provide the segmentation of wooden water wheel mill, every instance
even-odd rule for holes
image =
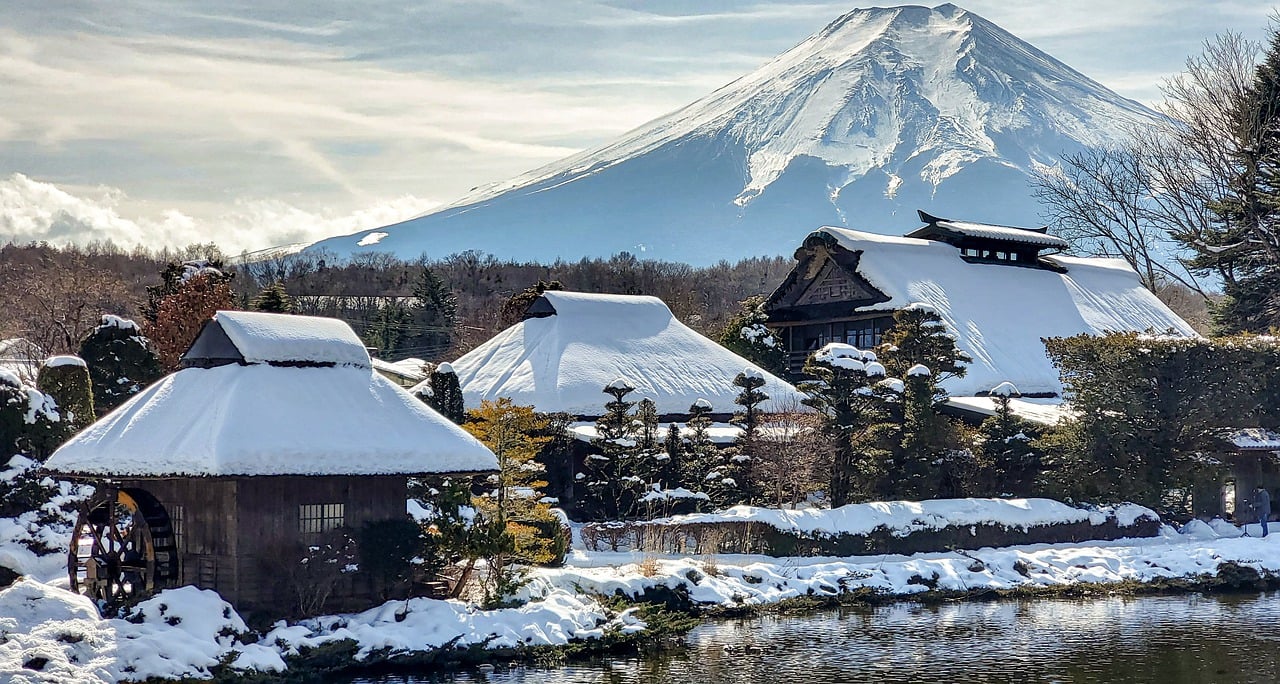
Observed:
[[[80,513],[72,537],[68,561],[71,589],[89,597],[105,609],[114,609],[135,602],[171,585],[178,577],[178,562],[173,529],[168,514],[160,503],[144,490],[101,487]]]

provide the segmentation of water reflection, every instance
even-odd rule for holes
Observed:
[[[934,681],[1035,682],[1270,682],[1280,673],[1280,632],[1275,626],[1280,613],[1280,593],[1261,595],[1216,597],[1193,596],[950,603],[936,606],[901,604],[870,608],[855,608],[798,616],[778,616],[708,623],[688,634],[687,647],[640,658],[605,659],[558,669],[519,668],[488,673],[460,673],[439,680],[430,676],[381,679],[377,682],[458,682],[607,684],[704,682],[710,684],[874,681],[882,683]]]

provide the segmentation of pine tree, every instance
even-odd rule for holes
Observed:
[[[86,361],[91,382],[94,408],[98,416],[104,415],[164,375],[164,371],[150,341],[142,335],[140,327],[133,321],[112,316],[104,316],[101,324],[82,341],[78,355]]]
[[[763,309],[765,298],[761,296],[753,296],[741,302],[739,311],[726,323],[716,340],[724,347],[770,372],[781,375],[787,372],[786,352],[783,344],[776,334],[765,325],[768,318]]]
[[[1000,496],[1027,497],[1033,494],[1037,478],[1042,468],[1041,455],[1034,444],[1040,433],[1039,427],[1014,414],[1011,405],[1011,399],[1020,396],[1016,387],[1010,383],[1005,382],[990,390],[989,395],[994,402],[995,414],[981,423],[978,433],[978,449],[983,461],[993,472],[991,495]]]
[[[893,476],[897,483],[897,492],[900,497],[912,500],[930,499],[942,496],[943,466],[952,447],[950,424],[938,411],[936,400],[937,388],[932,372],[921,364],[907,369],[902,396],[903,416],[901,450],[897,456]]]
[[[595,518],[614,519],[624,518],[634,514],[639,496],[647,483],[635,473],[636,457],[635,422],[630,412],[635,403],[625,399],[635,389],[629,381],[620,377],[602,390],[613,399],[605,404],[605,412],[596,423],[597,437],[591,441],[592,451],[586,458],[584,466],[586,495],[581,504],[588,514]]]
[[[659,421],[656,405],[652,399],[645,398],[637,403],[635,413],[637,440],[637,446],[643,452],[651,452],[658,448]]]
[[[476,502],[479,511],[488,519],[497,521],[512,538],[514,557],[529,563],[552,563],[562,559],[564,550],[557,520],[546,503],[541,501],[546,486],[545,469],[536,459],[540,450],[551,438],[538,434],[546,428],[545,420],[528,407],[514,405],[510,399],[502,398],[495,402],[484,400],[477,409],[470,412],[463,427],[488,447],[498,459],[499,471],[488,480],[491,486]]]
[[[294,314],[294,304],[281,281],[277,280],[265,287],[250,301],[249,306],[252,310],[273,313]]]
[[[884,335],[883,342],[877,350],[879,359],[884,365],[889,376],[904,379],[909,368],[916,365],[922,365],[929,369],[936,385],[950,378],[964,377],[966,371],[965,364],[973,362],[971,358],[957,347],[954,336],[947,331],[945,322],[932,308],[921,304],[913,304],[894,313],[894,324]]]
[[[885,369],[875,358],[874,353],[861,351],[847,344],[832,343],[815,352],[806,362],[804,372],[811,380],[801,383],[800,388],[807,396],[804,403],[813,408],[822,416],[823,430],[833,446],[834,459],[828,496],[833,507],[870,498],[876,483],[883,475],[883,464],[887,457],[883,448],[884,435],[878,433],[875,439],[865,439],[865,432],[879,425],[885,413],[884,390],[877,392],[875,385],[884,379]]]
[[[684,457],[683,438],[679,423],[671,422],[668,426],[663,444],[663,453],[666,458],[661,460],[656,479],[667,489],[675,489],[681,487],[696,489],[696,487],[687,487],[692,483],[687,483],[682,476],[685,468]]]
[[[733,445],[725,454],[726,459],[725,470],[727,475],[738,484],[737,493],[733,498],[732,504],[748,503],[757,499],[760,494],[760,480],[753,474],[763,413],[761,405],[770,398],[762,389],[765,384],[764,376],[757,370],[749,368],[735,376],[733,384],[741,390],[735,398],[735,403],[743,408],[734,414],[730,423],[741,429]]]
[[[57,403],[60,420],[67,437],[94,422],[95,417],[90,376],[84,360],[73,356],[60,356],[47,359],[39,371],[37,379],[37,388],[43,393],[52,397]]]

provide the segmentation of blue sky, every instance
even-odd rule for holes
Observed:
[[[0,0],[0,214],[0,240],[84,241],[107,238],[124,245],[176,246],[213,239],[233,251],[346,233],[406,218],[457,198],[473,186],[497,181],[599,143],[699,97],[768,61],[853,7],[847,3],[797,2],[566,0],[461,0],[330,2],[118,0],[114,2]],[[1073,0],[1069,2],[978,0],[962,4],[1124,95],[1148,103],[1159,100],[1159,85],[1213,34],[1233,30],[1261,40],[1273,8],[1265,2],[1238,0]]]

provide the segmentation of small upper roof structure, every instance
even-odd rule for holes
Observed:
[[[504,397],[542,412],[564,412],[584,418],[599,417],[608,398],[602,389],[621,377],[636,388],[628,400],[652,399],[663,416],[684,415],[698,398],[712,403],[712,414],[729,414],[740,408],[733,401],[740,390],[731,383],[739,373],[749,369],[765,377],[766,411],[798,406],[802,397],[794,387],[682,324],[659,298],[642,296],[546,291],[528,307],[526,318],[452,363],[469,406]]]
[[[387,379],[374,372],[365,346],[346,323],[333,319],[265,313],[220,311],[204,328],[183,360],[184,368],[161,379],[68,441],[46,462],[46,469],[65,474],[127,477],[317,475],[410,475],[440,473],[472,473],[496,470],[496,458],[483,444]]]
[[[1034,246],[1040,248],[1066,249],[1070,245],[1063,239],[1053,235],[1049,235],[1047,225],[1036,228],[1023,228],[945,219],[917,210],[918,215],[925,225],[918,229],[909,233],[904,237],[935,240],[948,243],[958,247],[977,246],[987,243],[994,244],[998,243]]]

